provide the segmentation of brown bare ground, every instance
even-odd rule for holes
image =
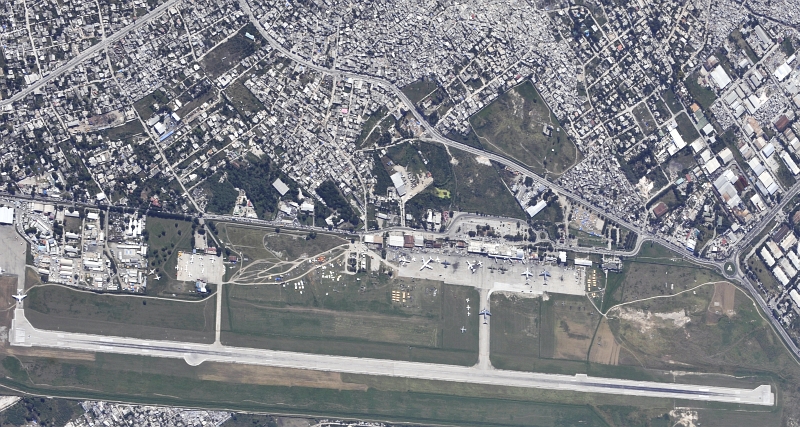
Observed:
[[[717,282],[714,286],[714,292],[708,307],[708,314],[706,317],[707,324],[716,324],[722,316],[733,316],[735,313],[734,309],[735,303],[735,298],[736,290],[735,286],[728,282]]]
[[[339,373],[271,367],[222,364],[210,364],[204,373],[199,374],[199,379],[206,380],[247,384],[322,388],[344,390],[356,390],[363,391],[367,390],[367,386],[363,384],[343,382]]]
[[[7,347],[4,351],[7,355],[59,359],[74,360],[95,361],[95,353],[63,350],[56,350],[35,348],[19,347]]]
[[[607,321],[602,321],[597,331],[589,356],[589,361],[591,362],[612,365],[619,365],[620,345],[616,341]]]
[[[561,297],[553,304],[553,311],[555,315],[555,345],[553,357],[562,359],[577,360],[587,360],[593,336],[597,327],[600,316],[590,316],[591,307],[584,297]]]

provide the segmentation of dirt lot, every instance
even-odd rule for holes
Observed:
[[[596,333],[592,347],[589,354],[589,362],[613,365],[617,365],[619,362],[620,351],[621,347],[617,342],[607,322],[603,320]]]
[[[201,302],[184,302],[124,295],[102,295],[70,289],[55,285],[46,285],[31,289],[25,302],[25,310],[26,316],[33,326],[41,329],[123,336],[147,339],[157,339],[213,343],[215,336],[215,298],[210,298]]]
[[[722,316],[732,317],[736,314],[734,310],[736,290],[735,286],[727,282],[719,282],[714,285],[714,292],[708,307],[708,314],[705,321],[709,324],[716,324]]]

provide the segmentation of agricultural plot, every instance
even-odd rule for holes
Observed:
[[[25,302],[25,315],[34,327],[43,329],[139,338],[213,343],[215,334],[215,299],[211,298],[198,302],[188,302],[124,295],[97,294],[75,290],[56,285],[46,285],[31,289]]]
[[[530,167],[536,172],[542,175],[547,173],[555,175],[563,174],[578,161],[578,151],[544,101],[530,82],[526,82],[506,92],[482,110],[471,117],[470,122],[481,143],[489,150],[511,157]]]
[[[471,365],[477,362],[478,316],[467,316],[466,299],[478,300],[477,292],[471,288],[447,285],[440,282],[393,279],[386,275],[346,274],[337,269],[319,269],[302,279],[279,285],[229,286],[225,288],[222,339],[225,344],[317,353]],[[463,326],[467,333],[460,332]]]

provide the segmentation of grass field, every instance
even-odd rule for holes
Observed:
[[[56,285],[47,285],[33,288],[28,293],[25,308],[26,316],[35,327],[48,330],[53,330],[122,336],[147,339],[163,339],[210,343],[214,341],[215,315],[215,299],[211,298],[201,302],[184,302],[124,295],[97,294],[75,290]]]
[[[145,227],[148,233],[148,258],[149,268],[156,268],[160,270],[161,280],[157,281],[153,278],[148,281],[147,294],[155,296],[169,294],[188,296],[188,288],[185,284],[176,280],[177,251],[191,251],[192,222],[173,219],[159,218],[148,215]],[[197,298],[195,293],[192,298]]]
[[[464,302],[466,298],[477,300],[478,293],[470,288],[446,285],[440,282],[393,279],[384,274],[376,276],[364,273],[353,276],[333,271],[318,269],[303,279],[304,289],[295,289],[295,282],[283,285],[229,286],[225,288],[224,296],[227,309],[223,316],[223,343],[293,351],[471,365],[477,362],[477,316],[467,318]],[[411,297],[404,302],[392,302],[392,291],[406,291]],[[460,331],[463,325],[470,331],[464,335]]]
[[[144,130],[141,124],[138,120],[133,120],[122,125],[107,129],[99,132],[104,138],[113,141],[121,140],[126,141],[134,136],[143,134]]]
[[[687,144],[688,144],[700,137],[700,136],[694,125],[686,114],[687,113],[681,113],[675,117],[677,125],[677,129],[679,133]]]
[[[259,33],[252,24],[248,24],[229,39],[217,46],[205,55],[200,62],[207,74],[213,79],[215,79],[234,67],[243,59],[252,54],[257,50],[258,46],[263,40]],[[245,36],[245,32],[255,36],[255,41],[250,40]]]
[[[400,89],[415,105],[432,92],[437,89],[438,85],[435,81],[425,78],[409,84]]]
[[[544,101],[530,82],[526,82],[508,91],[470,118],[470,122],[476,134],[487,149],[513,158],[528,166],[541,175],[547,173],[559,175],[565,172],[578,160],[578,151],[549,109]],[[542,128],[546,125],[553,127],[551,136],[544,135]]]
[[[348,375],[332,378],[324,373],[308,373],[304,371],[278,372],[271,368],[254,367],[246,373],[239,366],[207,363],[192,368],[180,360],[158,359],[146,357],[98,354],[97,361],[65,361],[36,357],[7,357],[3,360],[0,383],[26,392],[56,396],[67,395],[84,399],[116,400],[169,406],[219,408],[236,411],[279,413],[301,413],[323,417],[350,418],[424,424],[562,427],[567,426],[607,426],[606,417],[615,412],[629,413],[640,411],[645,418],[663,414],[673,406],[669,401],[632,397],[473,385]]]
[[[683,108],[672,90],[668,89],[661,93],[662,98],[672,113],[676,113],[680,112]]]
[[[707,110],[716,99],[716,95],[713,90],[699,84],[698,81],[699,73],[694,73],[685,80],[686,87],[692,97],[703,110]],[[687,140],[688,143],[693,140]]]
[[[262,104],[258,99],[243,83],[243,81],[247,76],[243,76],[230,84],[224,91],[230,102],[243,117],[251,117],[266,107]]]
[[[671,295],[702,283],[724,279],[718,274],[708,269],[693,265],[662,246],[650,242],[644,244],[640,252],[636,257],[626,261],[622,273],[609,273],[608,283],[603,302],[603,311],[615,304],[654,296]]]

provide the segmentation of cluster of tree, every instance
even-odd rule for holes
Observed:
[[[279,170],[271,168],[269,158],[258,158],[250,155],[245,162],[230,166],[226,168],[227,178],[224,183],[219,183],[219,179],[215,175],[207,181],[210,185],[209,189],[212,194],[208,207],[209,210],[218,213],[229,213],[233,209],[237,195],[235,188],[243,189],[252,203],[259,217],[263,218],[265,214],[277,211],[277,206],[280,199],[280,195],[271,184],[279,177],[288,186],[290,190],[285,197],[297,202],[297,185],[291,180],[281,174]]]
[[[322,183],[316,190],[317,194],[323,199],[329,208],[336,210],[340,218],[350,223],[354,226],[358,225],[359,221],[359,218],[352,208],[350,204],[341,194],[333,181],[328,180]]]

